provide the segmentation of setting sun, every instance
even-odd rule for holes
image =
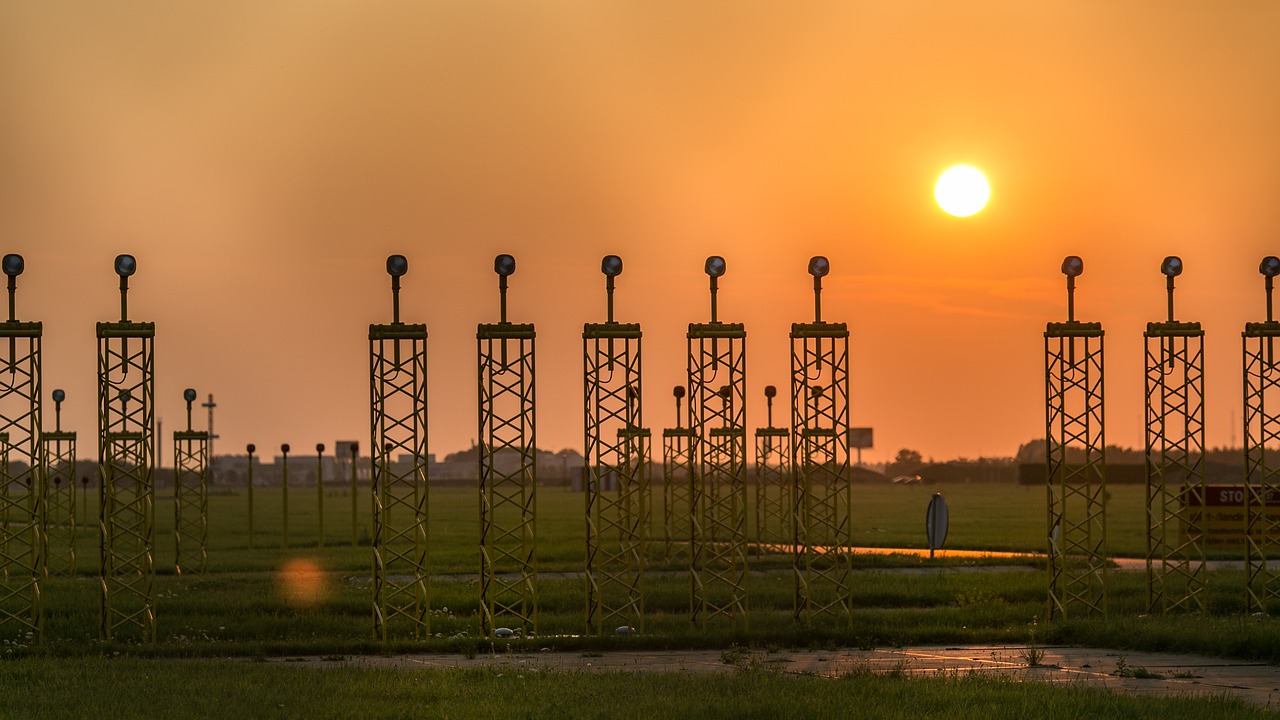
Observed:
[[[967,217],[975,214],[984,208],[990,196],[990,187],[986,178],[978,169],[967,165],[958,165],[948,169],[938,178],[934,192],[937,203],[948,214],[959,217]]]

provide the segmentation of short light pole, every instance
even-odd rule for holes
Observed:
[[[248,524],[249,538],[248,542],[250,550],[254,548],[254,500],[253,461],[253,455],[256,449],[255,445],[251,443],[247,445],[248,465],[246,478],[246,484],[248,504]]]
[[[358,524],[357,476],[357,467],[359,446],[357,442],[350,443],[351,463],[351,543],[352,547],[357,546],[358,542],[357,528]]]
[[[324,495],[322,466],[325,447],[323,443],[316,444],[317,460],[316,476],[317,488],[318,533],[318,547],[324,547],[324,506],[323,499]]]
[[[87,517],[88,517],[87,494],[87,489],[89,482],[89,478],[87,475],[81,477],[81,499],[80,503],[82,508],[82,522],[86,525],[88,524]]]
[[[290,447],[287,443],[281,445],[282,459],[282,548],[288,548],[288,520],[289,516],[288,507],[288,471],[287,460]]]

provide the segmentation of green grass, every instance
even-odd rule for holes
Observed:
[[[923,514],[934,491],[944,492],[951,513],[946,547],[957,549],[1045,552],[1045,492],[1042,486],[978,483],[943,486],[901,485],[854,485],[854,543],[874,547],[926,548]],[[317,548],[317,503],[315,487],[290,487],[289,550],[282,549],[282,508],[279,488],[255,489],[254,548],[251,552],[244,491],[210,494],[209,564],[212,572],[273,570],[287,557],[306,549],[318,550],[327,567],[341,571],[367,570],[371,564],[368,546],[372,523],[366,485],[361,487],[357,499],[357,546],[351,546],[351,499],[348,487],[326,487],[324,548]],[[438,487],[430,490],[430,561],[433,574],[478,573],[478,499],[474,488]],[[541,571],[580,571],[584,560],[584,496],[561,487],[538,488],[538,560]],[[1111,555],[1141,558],[1145,551],[1145,520],[1142,487],[1117,485],[1109,492],[1108,545]],[[171,572],[174,564],[173,499],[170,489],[157,492],[156,529],[156,556],[159,573]],[[95,499],[91,492],[89,507],[80,509],[80,517],[88,517],[91,524],[78,530],[77,569],[81,574],[97,573],[98,549]],[[753,499],[749,492],[747,513],[749,537],[756,540]],[[661,511],[655,507],[651,537],[663,538]]]
[[[315,488],[290,489],[290,546],[281,548],[281,495],[278,489],[257,489],[254,546],[251,550],[244,494],[215,494],[210,499],[209,572],[175,574],[172,495],[162,490],[156,499],[157,642],[98,641],[97,525],[79,533],[76,576],[45,581],[46,642],[39,646],[18,635],[0,637],[0,688],[23,687],[24,693],[0,693],[0,717],[142,717],[163,706],[166,715],[246,717],[611,717],[624,706],[628,717],[775,717],[846,716],[852,706],[863,717],[1126,717],[1177,718],[1265,716],[1258,710],[1225,700],[1128,698],[1085,689],[1016,684],[996,679],[955,675],[925,679],[855,673],[837,680],[750,670],[729,675],[528,673],[522,677],[498,670],[407,671],[342,668],[313,669],[252,660],[293,655],[343,655],[441,651],[467,656],[497,651],[729,648],[814,648],[973,643],[1085,644],[1127,650],[1187,652],[1280,662],[1280,633],[1272,622],[1243,616],[1243,571],[1215,571],[1209,577],[1208,613],[1203,617],[1147,615],[1143,574],[1112,572],[1108,581],[1109,618],[1044,622],[1047,577],[1041,561],[989,572],[970,567],[1010,561],[860,554],[855,559],[852,617],[801,627],[792,619],[793,583],[788,555],[755,554],[749,581],[749,627],[714,621],[697,630],[689,622],[687,569],[652,547],[644,589],[646,611],[644,633],[583,638],[584,497],[562,488],[538,489],[539,638],[499,641],[480,636],[477,497],[474,488],[433,488],[430,507],[431,637],[416,639],[401,631],[386,645],[372,639],[370,509],[361,487],[355,545],[351,545],[351,497],[344,488],[326,488],[324,544],[317,543]],[[1041,552],[1045,493],[1041,487],[975,484],[942,487],[952,511],[948,548]],[[935,488],[915,486],[855,486],[855,541],[873,547],[924,547],[924,509]],[[1108,532],[1113,554],[1141,556],[1145,542],[1141,488],[1121,486],[1112,491]],[[292,601],[278,571],[300,557],[321,567],[322,592],[307,606]],[[654,539],[663,537],[659,513],[655,513]]]
[[[338,718],[694,718],[737,720],[759,718],[850,717],[852,713],[871,720],[945,717],[955,720],[990,720],[1047,717],[1063,720],[1114,717],[1183,720],[1229,717],[1242,719],[1272,717],[1273,713],[1233,700],[1125,696],[1081,687],[1025,683],[966,674],[922,678],[854,672],[836,679],[752,670],[705,676],[682,673],[603,673],[517,671],[509,669],[408,670],[292,667],[284,664],[235,661],[168,661],[127,658],[59,660],[34,658],[0,663],[0,688],[23,689],[19,692],[0,692],[0,716],[7,718],[167,717]]]
[[[645,583],[646,618],[642,634],[583,638],[585,582],[579,575],[584,557],[583,496],[561,488],[539,488],[539,638],[529,643],[564,648],[704,648],[730,645],[800,647],[832,645],[866,647],[926,643],[1023,643],[1037,619],[1039,642],[1093,644],[1121,649],[1176,650],[1280,662],[1280,634],[1271,623],[1243,616],[1243,571],[1216,571],[1209,576],[1208,615],[1188,623],[1186,615],[1146,616],[1145,581],[1141,573],[1109,574],[1109,618],[1044,623],[1047,578],[1042,564],[1001,572],[933,572],[992,561],[859,554],[853,581],[854,614],[846,621],[825,621],[801,628],[792,619],[793,583],[788,555],[756,555],[748,582],[750,615],[747,628],[714,621],[699,631],[690,624],[688,571],[677,562],[664,561],[655,546]],[[388,647],[373,641],[369,548],[351,545],[350,496],[339,487],[327,489],[325,547],[316,545],[315,488],[291,488],[290,548],[280,548],[281,500],[279,490],[256,490],[255,549],[250,549],[244,494],[221,494],[210,497],[209,573],[176,575],[173,570],[172,497],[164,490],[157,499],[157,644],[136,644],[125,637],[113,643],[98,642],[97,533],[82,533],[78,545],[79,576],[45,581],[46,644],[38,648],[18,636],[0,636],[0,655],[89,655],[121,651],[144,656],[257,656],[302,653],[364,653],[392,649],[431,649],[462,652],[484,651],[493,641],[480,637],[477,499],[471,488],[433,488],[430,508],[432,637],[417,640],[401,631]],[[953,512],[949,546],[1035,551],[1043,533],[1044,489],[1007,485],[975,484],[943,487]],[[934,489],[917,486],[855,486],[857,541],[889,547],[924,545],[923,512]],[[286,562],[306,557],[322,569],[323,592],[313,606],[291,604],[278,572]],[[1141,489],[1122,486],[1112,494],[1112,515],[1130,519],[1112,522],[1111,539],[1123,547],[1143,543],[1143,531],[1131,521],[1141,515]],[[358,534],[368,537],[369,513],[360,495]]]

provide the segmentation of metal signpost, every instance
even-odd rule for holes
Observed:
[[[186,572],[204,573],[207,567],[208,503],[208,432],[191,430],[192,404],[198,395],[194,389],[189,388],[184,391],[187,413],[187,430],[174,432],[175,570],[179,574]]]
[[[76,433],[63,431],[60,422],[61,405],[65,398],[65,391],[56,388],[51,395],[55,405],[55,430],[41,433],[41,457],[39,465],[43,473],[44,491],[46,495],[43,539],[46,576],[74,576],[76,572],[76,559],[75,544],[78,527],[76,501]]]
[[[805,624],[822,615],[851,618],[852,520],[852,497],[849,458],[849,334],[846,323],[825,323],[821,317],[821,278],[828,274],[831,266],[825,257],[815,256],[809,261],[808,270],[814,281],[815,321],[791,325],[791,402],[792,440],[795,453],[794,521],[796,538],[794,559],[795,593],[794,613],[797,620]]]
[[[397,628],[409,629],[415,638],[430,636],[430,611],[427,522],[428,508],[427,443],[427,329],[425,324],[407,324],[400,321],[399,296],[401,278],[407,273],[408,263],[403,255],[391,255],[385,266],[391,278],[393,321],[389,324],[371,324],[369,329],[371,369],[371,477],[374,584],[372,601],[375,636],[386,642]],[[352,446],[354,497],[356,448]],[[355,522],[353,505],[353,546]]]
[[[97,324],[98,352],[98,411],[99,519],[101,543],[100,586],[100,640],[114,640],[128,636],[150,642],[156,639],[155,594],[154,360],[153,356],[154,324],[128,321],[127,306],[128,278],[136,272],[136,260],[130,255],[119,255],[115,261],[115,270],[120,279],[121,320]]]
[[[3,519],[0,567],[0,630],[8,637],[29,635],[36,643],[43,642],[44,618],[42,582],[46,574],[43,532],[45,509],[45,485],[41,480],[39,447],[42,427],[42,322],[20,322],[16,317],[16,278],[26,269],[22,255],[7,254],[0,263],[8,281],[9,319],[0,325],[0,337],[8,341],[2,346],[8,351],[0,365],[4,379],[0,393],[0,435],[4,436],[5,452],[0,480],[0,515]]]
[[[756,450],[755,478],[756,490],[756,539],[763,543],[794,543],[794,502],[792,498],[792,485],[791,429],[784,427],[773,427],[773,401],[777,394],[777,388],[771,385],[764,388],[767,405],[767,426],[755,430]]]
[[[495,257],[494,270],[499,276],[500,322],[477,325],[478,356],[479,464],[481,580],[480,597],[482,630],[487,636],[500,629],[517,630],[524,636],[537,632],[536,500],[535,383],[535,327],[531,324],[515,324],[508,321],[506,297],[508,277],[515,272],[515,259],[506,253]]]
[[[1048,576],[1048,619],[1064,619],[1076,615],[1106,615],[1105,571],[1106,567],[1106,492],[1103,375],[1103,329],[1100,323],[1076,321],[1074,309],[1075,279],[1083,273],[1083,261],[1075,255],[1063,260],[1062,271],[1067,279],[1067,322],[1048,322],[1044,336],[1046,365],[1046,425]]]
[[[949,525],[949,514],[947,505],[944,496],[936,491],[931,498],[926,511],[926,538],[929,549],[929,558],[934,559],[936,550],[941,549],[945,543]]]
[[[1269,256],[1262,260],[1259,269],[1265,279],[1266,322],[1246,324],[1243,335],[1245,474],[1247,611],[1270,615],[1280,600],[1280,569],[1268,562],[1280,560],[1280,464],[1277,460],[1275,444],[1280,432],[1280,373],[1275,361],[1275,339],[1280,336],[1280,323],[1274,319],[1273,308],[1274,278],[1280,274],[1280,258]]]
[[[620,626],[643,631],[644,614],[643,587],[644,566],[647,554],[646,535],[647,434],[642,426],[641,379],[641,326],[615,322],[613,314],[614,279],[622,273],[622,260],[612,254],[602,260],[602,271],[606,276],[607,322],[585,324],[583,332],[585,403],[586,594],[586,633],[596,635]]]
[[[744,325],[721,323],[717,313],[718,280],[727,269],[723,257],[711,256],[704,265],[710,280],[710,323],[690,323],[687,335],[688,359],[689,411],[694,476],[690,503],[692,520],[691,555],[692,596],[691,619],[700,628],[708,618],[721,617],[746,627],[748,607],[747,582],[748,568],[746,534],[746,401],[746,335]]]
[[[1149,612],[1205,611],[1205,553],[1202,522],[1205,496],[1204,454],[1203,331],[1199,323],[1174,321],[1174,278],[1183,272],[1181,259],[1171,256],[1162,261],[1161,270],[1167,279],[1168,321],[1148,323],[1144,336],[1146,352],[1146,417],[1147,603]]]

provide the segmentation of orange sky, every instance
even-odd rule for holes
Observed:
[[[852,325],[853,423],[876,428],[876,461],[909,446],[932,458],[1005,454],[1043,433],[1043,325],[1066,317],[1060,259],[1078,253],[1087,263],[1077,299],[1080,319],[1103,321],[1108,334],[1108,441],[1142,444],[1142,328],[1165,315],[1161,257],[1182,255],[1177,315],[1207,328],[1207,443],[1220,446],[1240,436],[1240,329],[1265,314],[1258,259],[1280,251],[1280,5],[1272,2],[723,2],[441,2],[232,0],[220,3],[20,1],[0,5],[0,251],[24,254],[17,314],[45,322],[45,389],[65,388],[64,428],[80,431],[83,457],[94,453],[95,322],[119,316],[112,257],[130,251],[140,262],[130,296],[131,319],[156,321],[157,389],[166,435],[181,424],[183,387],[217,395],[218,453],[368,437],[367,324],[391,319],[385,256],[398,251],[410,259],[402,301],[403,319],[430,327],[431,451],[444,454],[475,438],[475,323],[497,320],[494,253],[514,253],[510,319],[539,327],[539,446],[581,448],[581,324],[605,319],[601,255],[622,255],[616,316],[644,325],[646,423],[657,429],[672,424],[671,386],[683,382],[686,323],[708,319],[704,256],[725,255],[720,318],[747,324],[750,426],[764,425],[763,385],[786,386],[789,323],[812,319],[808,256],[830,256],[823,318]],[[983,168],[994,187],[989,208],[968,220],[943,215],[930,196],[936,174],[960,161]]]

